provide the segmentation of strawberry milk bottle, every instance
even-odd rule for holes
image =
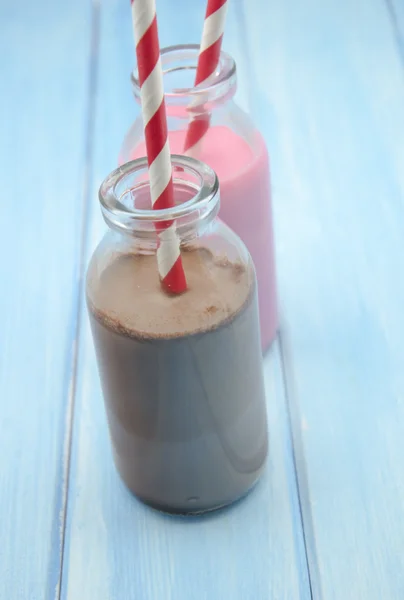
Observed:
[[[164,73],[165,95],[171,153],[183,154],[190,119],[209,120],[209,126],[201,141],[187,153],[207,164],[217,172],[220,181],[221,195],[220,218],[237,233],[246,245],[254,261],[257,275],[262,349],[266,350],[274,339],[278,325],[276,284],[268,154],[264,139],[245,112],[234,101],[237,81],[235,61],[226,53],[222,51],[216,75],[196,88],[192,88],[200,48],[196,45],[183,45],[165,48],[160,52]],[[120,164],[146,155],[141,112],[125,137],[119,158]],[[136,71],[131,77],[134,95],[140,107],[140,89]]]

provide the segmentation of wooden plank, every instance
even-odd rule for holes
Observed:
[[[266,476],[251,496],[231,510],[207,518],[188,520],[165,517],[142,506],[123,488],[113,467],[105,417],[91,337],[84,312],[79,352],[79,372],[72,454],[62,598],[72,600],[92,597],[102,600],[138,598],[145,600],[233,599],[310,599],[309,586],[285,405],[278,346],[267,360],[266,372],[271,434],[271,456]],[[102,6],[100,68],[96,119],[94,197],[100,181],[115,164],[121,140],[135,112],[128,81],[133,55],[130,20],[127,7],[116,1],[111,0]],[[191,3],[177,1],[158,5],[162,44],[197,39],[205,2]],[[91,216],[91,251],[105,230],[95,200]],[[239,47],[236,40],[235,13],[231,11],[226,34],[227,46]]]
[[[66,489],[67,454],[75,331],[78,308],[78,271],[83,205],[83,182],[90,40],[90,4],[73,0],[68,3],[39,0],[35,3],[24,1],[16,3],[0,3],[0,54],[2,58],[2,92],[0,96],[1,132],[0,176],[2,188],[0,254],[0,278],[2,290],[0,297],[0,340],[1,346],[0,369],[0,540],[0,598],[16,600],[58,598]]]
[[[246,30],[257,77],[257,85],[276,119],[269,118],[266,130],[272,155],[279,276],[284,319],[282,340],[300,489],[314,598],[354,600],[402,599],[404,587],[404,526],[402,518],[404,487],[402,460],[404,449],[403,307],[404,303],[403,203],[404,183],[404,86],[403,69],[385,3],[378,0],[330,0],[305,2],[249,0],[245,2]]]

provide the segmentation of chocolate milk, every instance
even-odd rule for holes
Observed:
[[[124,254],[115,257],[100,276],[90,270],[87,279],[87,299],[116,465],[126,485],[142,501],[163,511],[182,513],[198,513],[227,505],[246,493],[259,478],[267,453],[267,428],[254,268],[215,258],[204,248],[181,253],[189,289],[180,296],[167,296],[157,281],[155,255]]]

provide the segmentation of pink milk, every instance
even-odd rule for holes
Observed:
[[[262,344],[263,350],[267,349],[275,337],[278,324],[272,216],[270,197],[268,155],[265,143],[259,132],[255,131],[256,139],[253,144],[249,144],[242,138],[225,126],[214,126],[209,129],[203,140],[200,152],[197,158],[211,166],[217,173],[220,183],[221,201],[220,218],[238,234],[247,246],[255,264],[257,275]],[[178,131],[169,131],[170,151],[174,154],[182,154],[186,132],[182,130]],[[145,154],[145,147],[143,142],[132,153],[131,160]]]

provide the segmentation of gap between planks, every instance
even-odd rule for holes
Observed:
[[[85,165],[83,179],[81,229],[79,252],[79,262],[77,272],[77,289],[74,310],[75,326],[73,330],[72,349],[67,366],[67,374],[71,373],[69,379],[67,403],[65,417],[66,428],[64,440],[64,460],[62,477],[63,487],[62,505],[60,512],[60,544],[59,577],[54,596],[55,600],[60,600],[63,587],[63,567],[65,546],[70,476],[75,404],[77,388],[77,377],[80,354],[80,338],[82,334],[82,316],[81,305],[84,293],[85,271],[88,240],[89,216],[92,196],[93,154],[93,145],[95,125],[95,107],[98,79],[98,74],[100,31],[100,0],[92,0],[91,7],[91,21],[90,52],[88,70],[88,101],[86,113],[85,134],[85,148],[84,155]]]

